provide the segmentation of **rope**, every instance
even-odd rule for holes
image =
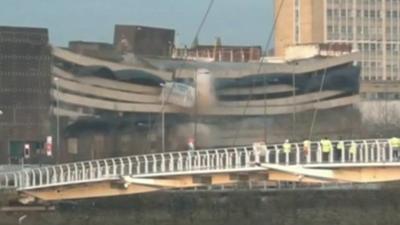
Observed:
[[[265,45],[265,50],[267,51],[273,36],[275,28],[276,28],[277,21],[281,13],[284,3],[287,0],[282,0],[279,6],[278,11],[274,19],[273,25],[269,33],[269,35],[267,41]],[[251,87],[249,96],[246,102],[246,104],[242,114],[242,117],[246,115],[248,107],[249,107],[250,101],[253,95],[254,80],[254,76],[252,79],[252,85]],[[233,146],[237,145],[236,144],[237,138],[243,124],[243,121],[241,121],[239,127],[236,129],[234,138],[233,142]],[[257,73],[255,74],[260,74],[264,61],[264,57],[262,57],[258,66]],[[268,99],[264,98],[264,115],[266,115],[267,111],[267,100]],[[264,84],[266,84],[266,79],[264,74]],[[265,129],[264,132],[266,133]]]
[[[314,127],[317,116],[319,111],[317,107],[316,106],[313,112],[313,116],[310,128],[309,136],[308,139],[310,140],[313,134]],[[319,92],[320,94],[322,93],[325,82],[327,72],[328,68],[326,67],[324,70],[324,72],[321,81]],[[317,98],[317,105],[319,104],[320,100],[320,98]]]
[[[215,0],[210,0],[209,4],[205,13],[196,31],[193,41],[197,39],[206,21],[211,10]],[[167,97],[163,96],[163,103],[161,106],[159,113],[163,113],[164,110],[166,106],[166,101],[167,103],[169,99],[175,86],[175,83],[173,83],[171,88],[168,92],[166,96]],[[183,69],[187,62],[187,55],[186,55],[183,60],[183,62],[180,67]],[[155,122],[154,124],[150,126],[147,133],[147,138],[149,135],[149,134],[154,127]],[[149,150],[150,146],[150,141],[148,141],[147,144],[148,145],[144,148],[147,150]],[[181,70],[178,70],[178,72],[175,77],[176,78],[178,78],[180,75]]]
[[[292,76],[292,85],[293,89],[292,93],[293,97],[293,106],[292,123],[292,140],[295,140],[296,138],[296,125],[297,121],[296,114],[297,107],[296,103],[296,82],[295,69],[297,64],[296,61],[294,67],[293,65]]]

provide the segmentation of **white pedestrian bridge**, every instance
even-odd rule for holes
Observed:
[[[224,148],[160,153],[85,161],[19,170],[15,172],[9,171],[0,174],[0,189],[14,189],[24,195],[32,198],[51,201],[52,200],[75,199],[144,193],[164,189],[189,188],[207,185],[234,184],[242,180],[287,181],[310,183],[327,183],[331,182],[368,183],[391,182],[400,180],[400,162],[396,159],[398,149],[392,147],[387,139],[365,139],[361,140],[344,140],[345,151],[336,149],[337,141],[332,141],[334,150],[328,153],[323,153],[320,141],[311,143],[310,149],[306,155],[303,143],[291,143],[291,153],[284,153],[282,144],[274,144],[262,146],[255,149],[251,146],[228,147]],[[349,150],[352,143],[357,145],[355,154],[351,155]]]

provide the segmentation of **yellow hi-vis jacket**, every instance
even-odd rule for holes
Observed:
[[[310,140],[306,140],[303,142],[303,146],[304,148],[309,150],[311,146],[311,141]]]
[[[355,155],[357,151],[357,144],[353,141],[352,140],[349,150],[350,154]]]
[[[283,145],[283,149],[284,153],[290,153],[291,151],[291,144],[289,143],[284,143]]]
[[[393,138],[389,139],[389,143],[392,147],[393,148],[400,148],[400,139],[396,137],[391,137]]]
[[[326,140],[324,139],[320,141],[322,146],[322,152],[327,153],[328,153],[333,150],[332,142],[328,139]]]

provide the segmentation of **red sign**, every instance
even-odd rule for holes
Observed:
[[[45,147],[46,151],[46,155],[50,157],[51,155],[52,157],[52,138],[51,136],[47,136],[46,141]]]

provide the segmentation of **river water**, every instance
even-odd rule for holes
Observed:
[[[400,224],[400,215],[397,211],[400,207],[400,189],[396,188],[378,190],[292,191],[270,192],[244,191],[211,193],[155,193],[138,196],[125,197],[79,202],[69,202],[59,205],[55,212],[34,212],[0,213],[0,225],[18,224],[18,218],[25,217],[20,224],[39,225],[158,225],[266,225],[304,225],[338,224],[343,225]]]

